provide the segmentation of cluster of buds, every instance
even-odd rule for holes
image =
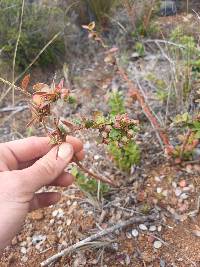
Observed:
[[[117,142],[119,146],[122,146],[126,144],[131,140],[133,139],[135,135],[138,130],[139,125],[139,121],[138,120],[134,120],[129,118],[128,114],[125,114],[117,115],[113,117],[105,117],[101,114],[99,114],[92,120],[83,120],[83,121],[84,128],[88,129],[91,128],[99,130],[100,134],[102,138],[102,143],[107,144],[111,142]]]

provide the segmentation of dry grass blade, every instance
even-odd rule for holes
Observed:
[[[15,47],[13,59],[12,72],[12,84],[16,83],[15,82],[15,68],[17,52],[20,39],[22,30],[23,18],[24,10],[25,0],[22,0],[21,12],[20,19],[19,30],[17,39]],[[12,91],[12,103],[14,106],[15,100],[15,90],[13,86]]]
[[[61,32],[58,32],[58,33],[54,35],[52,39],[42,48],[38,54],[33,60],[21,74],[15,79],[15,83],[21,78],[22,78],[25,73],[29,70],[38,59],[41,55],[47,48],[47,47],[53,43],[53,41],[57,39],[61,34]],[[0,98],[0,104],[3,100],[7,95],[13,87],[13,85],[14,84],[6,82],[8,83],[9,87],[6,91]],[[2,77],[0,80],[3,82],[3,81]],[[13,88],[16,89],[16,86]],[[5,83],[5,80],[4,81]]]

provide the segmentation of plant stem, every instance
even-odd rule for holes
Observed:
[[[111,185],[112,186],[116,186],[118,185],[109,179],[104,177],[101,177],[89,170],[80,163],[76,157],[73,158],[74,161],[80,169],[82,169],[86,174],[87,172],[89,176],[91,176],[97,180],[98,180]]]

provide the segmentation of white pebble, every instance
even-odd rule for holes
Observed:
[[[55,209],[52,213],[52,216],[55,217],[59,218],[63,217],[64,213],[64,211],[60,208],[56,210]]]
[[[162,192],[162,188],[158,187],[156,191],[157,191],[158,195],[159,194]]]
[[[132,232],[131,232],[133,237],[138,237],[139,233],[136,229],[133,229]]]
[[[36,235],[38,234],[32,236],[32,241],[33,245],[35,245],[39,243],[44,242],[46,240],[46,236],[44,235]]]
[[[164,190],[162,193],[163,196],[166,197],[168,196],[168,190]]]
[[[188,192],[192,189],[188,186],[186,187],[184,187],[183,190],[182,188],[183,192]]]
[[[87,141],[84,145],[84,150],[89,150],[91,146],[91,144]]]
[[[160,226],[162,225],[158,226],[157,230],[158,228],[158,232],[161,232],[162,230],[162,226]]]
[[[162,245],[161,241],[156,240],[153,245],[154,245],[154,248],[157,249],[161,248],[162,246]]]
[[[154,178],[156,182],[160,182],[161,180],[162,179],[158,176],[155,176]]]
[[[148,229],[146,225],[142,224],[140,224],[139,227],[140,230],[147,231]]]
[[[182,191],[180,188],[176,188],[175,191],[175,195],[178,197],[181,195]]]
[[[100,156],[99,155],[95,155],[94,158],[95,160],[99,160],[100,158]]]
[[[54,219],[51,219],[49,223],[51,225],[53,225],[55,221]]]
[[[71,219],[67,219],[66,224],[67,226],[71,225],[72,220]]]
[[[189,197],[188,194],[184,193],[183,192],[180,196],[181,199],[185,200]]]
[[[21,251],[20,249],[21,253],[26,254],[27,250],[25,247],[21,247]]]
[[[176,182],[172,182],[172,187],[175,188],[177,187],[177,183]]]
[[[126,232],[126,236],[129,240],[130,238],[131,240],[132,236],[130,232]]]
[[[152,232],[156,231],[156,226],[152,225],[151,227],[150,225],[149,231]]]

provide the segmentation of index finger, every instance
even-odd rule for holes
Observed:
[[[48,137],[31,137],[23,139],[9,142],[5,143],[5,145],[12,153],[18,162],[18,163],[30,161],[43,156],[49,152],[52,147],[50,143],[50,138]],[[67,136],[66,138],[66,142],[70,143],[73,147],[74,148],[74,152],[76,153],[80,152],[83,148],[83,144],[80,140],[76,138],[71,136]]]

